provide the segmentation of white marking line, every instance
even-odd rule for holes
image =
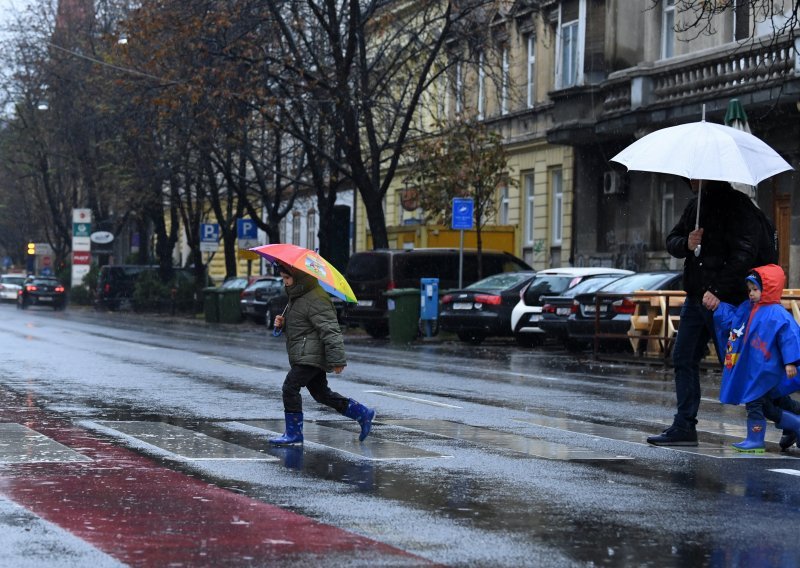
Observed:
[[[378,390],[367,390],[366,392],[399,399],[408,400],[421,403],[439,407],[462,409],[462,407],[433,401],[425,399]]]
[[[773,472],[796,476],[800,476],[800,470],[788,469],[770,469],[767,471],[771,471]]]
[[[267,368],[246,364],[241,363],[218,357],[210,356],[201,356],[201,359],[211,360],[227,364],[234,366],[252,369],[262,371],[277,371],[277,369]]]

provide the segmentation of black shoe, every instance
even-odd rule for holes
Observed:
[[[648,437],[647,442],[654,445],[661,446],[698,446],[697,432],[694,428],[690,430],[685,430],[673,425],[658,435]]]
[[[782,436],[779,442],[780,449],[785,451],[798,441],[797,436],[794,431],[790,430],[783,430]]]

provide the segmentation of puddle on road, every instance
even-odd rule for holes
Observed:
[[[72,462],[91,462],[91,459],[23,425],[14,423],[0,423],[0,463],[38,463],[49,462],[53,463]]]
[[[358,430],[346,430],[324,426],[313,422],[305,421],[303,427],[303,434],[305,441],[315,443],[373,461],[418,459],[425,458],[439,458],[452,457],[419,449],[403,444],[382,439],[373,435],[363,442],[358,442]],[[271,432],[282,433],[285,423],[281,420],[247,420],[238,423]]]
[[[497,448],[505,449],[541,458],[557,460],[630,460],[632,457],[611,454],[611,453],[571,446],[494,430],[454,422],[438,420],[402,420],[383,420],[384,423],[408,428],[449,438],[457,439]]]
[[[97,424],[135,438],[172,454],[179,458],[195,461],[204,460],[236,460],[259,461],[279,461],[276,457],[217,439],[204,434],[162,422],[126,421],[128,422],[104,421],[96,421]]]

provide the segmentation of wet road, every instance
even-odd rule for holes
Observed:
[[[378,424],[364,444],[357,443],[357,424],[318,405],[305,393],[306,445],[301,449],[270,449],[265,439],[281,428],[280,388],[286,368],[284,344],[253,325],[220,326],[70,309],[56,313],[0,305],[0,565],[29,566],[55,565],[236,566],[292,565],[617,566],[794,566],[800,564],[797,529],[800,524],[800,450],[780,454],[775,443],[781,433],[770,427],[765,457],[738,455],[728,447],[744,435],[744,410],[717,404],[718,375],[705,376],[699,448],[673,449],[649,447],[643,440],[672,419],[672,375],[657,367],[595,362],[550,348],[524,350],[500,341],[476,348],[439,340],[402,348],[347,333],[348,368],[332,380],[333,389],[378,409]]]

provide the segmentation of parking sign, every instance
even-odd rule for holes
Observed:
[[[200,228],[200,250],[203,252],[214,252],[218,250],[220,234],[220,228],[218,224],[209,224],[203,223]]]
[[[474,203],[472,198],[454,198],[452,206],[452,222],[451,227],[455,230],[471,230],[473,227],[473,219]]]
[[[237,227],[238,249],[247,249],[253,247],[258,246],[258,236],[256,223],[251,219],[237,219]]]

